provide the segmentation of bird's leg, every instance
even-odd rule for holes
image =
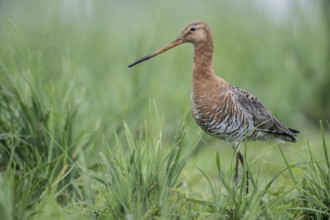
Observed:
[[[239,152],[241,151],[237,151],[236,154],[236,164],[235,169],[234,180],[236,183],[238,176],[238,172],[239,164],[239,160],[241,163],[242,167],[244,167],[244,160],[243,155]],[[246,193],[250,192],[249,191],[248,182],[249,178],[249,174],[247,169],[246,171]]]
[[[241,163],[243,167],[244,165],[244,161],[243,156],[240,152],[239,150],[236,155],[236,156],[239,160]],[[237,162],[236,162],[237,164],[239,163]]]
[[[235,168],[234,181],[236,182],[238,178],[238,176],[239,162],[240,160],[243,166],[243,158],[239,150],[238,152],[237,150],[236,155],[236,161]]]

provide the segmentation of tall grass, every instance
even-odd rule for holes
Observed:
[[[316,219],[327,219],[330,217],[329,202],[330,196],[329,192],[330,180],[329,154],[325,139],[323,127],[321,122],[321,131],[323,143],[324,156],[324,160],[317,159],[309,144],[306,145],[307,149],[306,153],[308,158],[306,161],[293,164],[289,163],[280,145],[279,148],[286,167],[270,179],[265,179],[258,170],[250,172],[249,162],[246,162],[242,172],[241,180],[237,183],[233,181],[232,174],[228,175],[226,171],[222,168],[220,158],[218,153],[216,154],[215,163],[218,173],[218,179],[213,179],[207,174],[203,170],[199,169],[201,173],[206,179],[210,189],[211,196],[211,200],[204,200],[193,198],[187,200],[193,204],[200,204],[207,208],[204,214],[209,218],[232,219]],[[285,188],[281,188],[275,193],[274,188],[280,177],[285,178]],[[246,169],[250,173],[249,177],[250,187],[249,193],[246,192]],[[302,172],[293,171],[292,168],[299,168]]]
[[[301,211],[301,215],[307,218],[326,219],[330,217],[330,165],[328,149],[327,144],[325,140],[325,136],[322,121],[320,124],[322,139],[322,143],[324,159],[318,159],[312,151],[310,146],[311,145],[307,144],[308,149],[307,154],[308,152],[309,159],[306,163],[306,171],[305,171],[301,181],[301,185],[297,186],[299,194],[299,204],[297,204],[301,207],[293,208]],[[293,181],[297,182],[296,177],[292,176]]]
[[[85,198],[84,191],[74,182],[79,176],[79,171],[74,165],[83,155],[78,153],[88,145],[90,138],[76,128],[76,119],[77,107],[72,100],[72,83],[65,83],[69,79],[62,79],[58,85],[50,84],[44,86],[40,78],[41,69],[37,66],[18,61],[14,65],[0,61],[0,67],[3,82],[0,86],[0,133],[0,168],[3,173],[0,182],[2,186],[1,210],[16,210],[3,213],[2,219],[16,218],[20,219],[30,218],[37,215],[35,209],[42,204],[45,197],[53,198],[65,204],[75,197],[81,199]],[[29,56],[30,50],[23,51],[13,51],[13,56]],[[69,71],[64,63],[63,72]],[[39,61],[42,62],[42,56]]]
[[[163,117],[159,118],[157,111],[155,111],[155,116],[149,120],[153,122],[151,125],[146,122],[141,129],[138,140],[134,139],[128,125],[124,123],[124,130],[123,134],[114,134],[115,142],[113,146],[107,146],[106,154],[100,153],[98,159],[100,166],[99,172],[90,175],[105,186],[105,195],[107,195],[107,202],[105,210],[101,210],[99,216],[107,216],[116,219],[153,219],[161,216],[169,219],[182,217],[187,215],[186,211],[182,208],[173,192],[182,185],[182,180],[179,178],[182,171],[188,158],[188,155],[182,155],[182,149],[184,145],[185,132],[184,125],[179,128],[174,138],[172,148],[167,151],[162,144],[162,131]]]

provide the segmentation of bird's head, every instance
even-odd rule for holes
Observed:
[[[200,21],[193,21],[184,28],[184,29],[181,33],[175,40],[154,52],[145,56],[131,64],[128,66],[130,67],[149,59],[162,53],[168,50],[184,43],[189,42],[195,45],[196,46],[197,44],[204,43],[208,41],[210,36],[210,29],[207,24],[204,23]]]
[[[181,39],[182,41],[182,43],[189,42],[195,45],[196,44],[207,41],[210,31],[210,29],[207,24],[204,23],[200,21],[194,21],[192,22],[186,26],[180,35],[176,40],[180,41]]]

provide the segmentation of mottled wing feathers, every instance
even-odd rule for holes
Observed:
[[[234,94],[235,99],[236,103],[241,109],[244,113],[248,117],[253,121],[253,124],[256,130],[262,132],[271,134],[285,141],[289,141],[294,142],[296,141],[295,134],[299,132],[293,129],[289,129],[281,125],[276,118],[274,118],[271,114],[257,98],[248,92],[237,87],[232,87],[231,90]]]

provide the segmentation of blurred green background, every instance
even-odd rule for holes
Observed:
[[[175,39],[187,23],[196,19],[204,21],[210,25],[214,37],[215,52],[213,65],[216,73],[231,83],[249,91],[259,97],[275,116],[287,126],[301,130],[302,138],[314,139],[313,132],[318,130],[319,120],[328,120],[330,116],[330,54],[328,1],[209,1],[205,2],[197,1],[67,1],[1,1],[0,46],[1,62],[5,68],[18,70],[16,77],[18,85],[24,81],[24,75],[30,72],[37,74],[46,90],[53,90],[53,105],[64,105],[63,96],[70,96],[78,107],[78,128],[106,137],[111,136],[113,131],[122,128],[122,122],[126,121],[132,130],[139,131],[141,125],[149,116],[150,102],[155,99],[159,112],[166,116],[164,127],[164,141],[171,141],[176,129],[189,110],[191,86],[192,45],[183,45],[133,68],[127,68],[128,64]],[[187,122],[191,128],[192,137],[199,130],[188,112]],[[66,95],[61,93],[64,84],[69,85],[71,89]],[[2,83],[6,84],[6,79],[0,75]],[[205,136],[210,141],[220,142]]]
[[[166,118],[163,129],[165,142],[171,142],[176,129],[184,118],[190,128],[189,137],[193,142],[201,133],[210,145],[219,145],[219,141],[202,133],[193,120],[189,112],[189,104],[191,88],[192,45],[183,45],[133,68],[127,68],[128,64],[160,47],[176,38],[189,21],[198,19],[207,22],[212,30],[215,47],[215,52],[213,65],[216,73],[231,83],[255,94],[283,124],[301,131],[300,139],[319,140],[319,120],[330,120],[330,38],[329,1],[219,1],[213,0],[205,2],[197,1],[92,1],[88,0],[66,1],[33,1],[26,2],[12,0],[0,2],[0,52],[2,67],[15,74],[16,83],[24,85],[25,76],[31,72],[41,78],[42,87],[51,92],[52,100],[45,101],[46,105],[64,106],[68,96],[78,108],[77,125],[75,129],[98,134],[98,140],[110,138],[114,132],[121,129],[124,120],[132,130],[138,132],[145,120],[149,118],[150,103],[154,100],[160,113],[164,114]],[[96,151],[103,148],[101,143],[94,143],[91,148]],[[0,73],[1,82],[6,85],[6,78]],[[71,89],[63,92],[65,86]],[[219,146],[231,146],[224,143]]]
[[[131,1],[32,1],[26,2],[12,1],[0,1],[1,20],[0,25],[0,50],[1,60],[8,69],[20,68],[17,80],[24,78],[24,73],[29,71],[37,72],[45,86],[53,85],[56,94],[60,94],[62,81],[74,83],[69,95],[79,107],[79,127],[91,131],[103,127],[103,134],[107,135],[122,126],[122,121],[126,121],[132,129],[138,130],[141,124],[148,116],[150,100],[155,100],[160,112],[166,115],[165,137],[171,137],[188,110],[191,88],[192,45],[183,45],[133,68],[127,68],[128,64],[171,41],[178,35],[186,24],[193,20],[198,19],[207,22],[212,29],[215,47],[215,52],[213,65],[216,73],[231,83],[249,91],[259,97],[275,116],[286,125],[298,129],[308,137],[308,132],[318,130],[319,120],[328,120],[330,116],[330,40],[328,1],[216,1]],[[188,120],[194,130],[198,129],[189,113]],[[61,105],[62,96],[58,95],[55,105]],[[6,83],[5,78],[0,75],[1,83]]]
[[[171,128],[176,126],[189,106],[191,84],[192,45],[184,45],[132,69],[126,68],[129,63],[173,40],[190,21],[197,19],[207,22],[212,29],[215,44],[214,69],[217,74],[233,84],[249,91],[259,97],[272,113],[287,125],[301,130],[317,128],[320,120],[330,119],[330,92],[329,15],[326,11],[328,1],[213,1],[118,1],[66,1],[0,1],[1,22],[0,24],[1,58],[3,62],[28,62],[39,67],[44,84],[59,83],[64,68],[70,68],[68,80],[75,78],[73,92],[79,105],[80,123],[89,129],[99,123],[115,127],[124,120],[131,126],[136,127],[146,118],[149,100],[156,100],[159,110],[165,114],[169,128],[165,130],[171,133]]]

